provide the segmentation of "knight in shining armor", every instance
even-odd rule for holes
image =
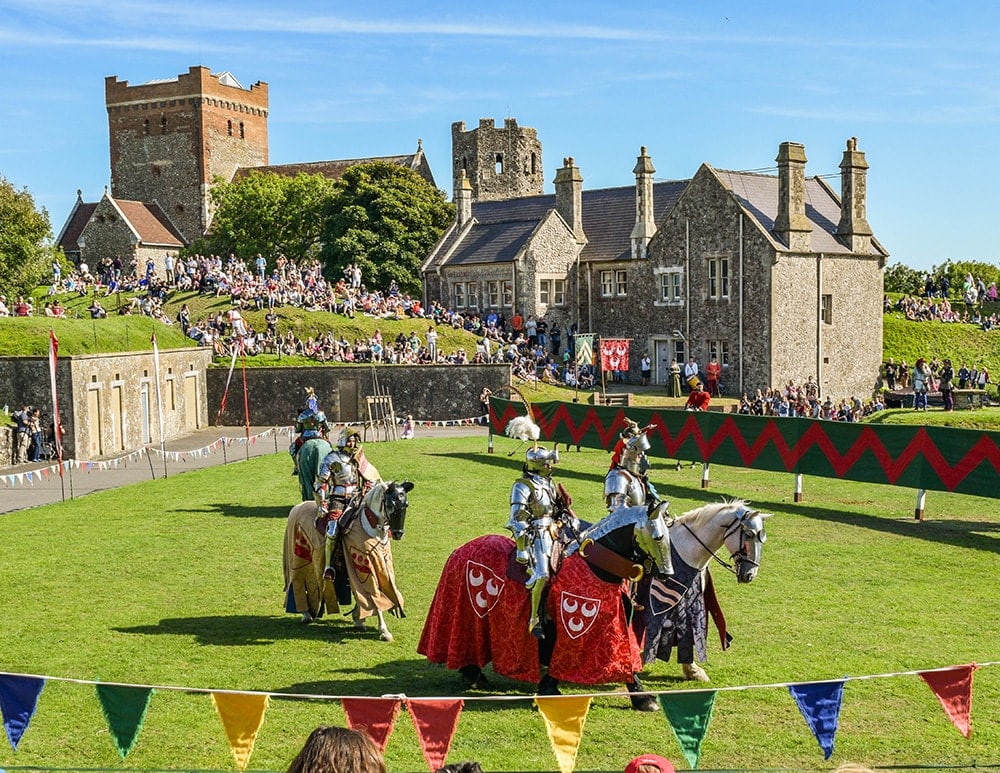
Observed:
[[[544,592],[550,577],[550,565],[554,546],[562,530],[566,529],[575,536],[579,529],[579,522],[557,490],[551,478],[553,467],[559,460],[557,449],[549,450],[535,444],[526,451],[522,475],[512,486],[510,514],[506,528],[512,532],[516,547],[516,560],[526,567],[528,577],[526,585],[531,595],[531,615],[528,627],[535,638],[544,638]],[[521,429],[508,427],[508,435],[537,441],[538,428],[527,420],[532,426],[523,425],[527,437],[517,434]],[[522,422],[521,418],[510,423]]]
[[[378,472],[366,459],[363,452],[360,433],[356,429],[348,427],[341,432],[336,446],[322,461],[314,486],[317,503],[321,513],[327,517],[325,552],[326,564],[324,574],[327,579],[334,579],[335,573],[332,563],[334,549],[340,518],[350,506],[366,492],[372,483],[378,480]]]
[[[325,415],[319,408],[313,387],[307,387],[305,391],[307,396],[307,407],[297,415],[295,426],[296,436],[290,445],[289,452],[293,461],[293,475],[298,475],[298,454],[303,444],[310,439],[324,437],[330,429]]]

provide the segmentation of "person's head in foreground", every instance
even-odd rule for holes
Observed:
[[[287,773],[387,773],[382,754],[372,739],[364,732],[336,726],[321,726],[313,731],[288,769]]]
[[[639,755],[627,764],[623,773],[675,773],[675,769],[672,763],[664,757],[653,754]]]

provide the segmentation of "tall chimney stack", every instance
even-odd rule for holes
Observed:
[[[872,231],[866,219],[866,179],[868,167],[864,153],[857,150],[857,138],[853,137],[848,140],[841,164],[841,218],[836,232],[846,243],[851,252],[867,254],[871,253],[871,241]]]
[[[583,179],[572,157],[566,157],[563,166],[557,171],[554,183],[556,198],[556,209],[572,230],[577,242],[581,244],[586,241],[582,223],[582,187]]]
[[[784,240],[789,250],[797,252],[810,252],[810,234],[813,226],[806,216],[805,165],[807,161],[803,144],[785,141],[779,147],[779,153],[776,159],[778,166],[778,210],[774,225],[774,232]]]
[[[465,168],[462,168],[456,182],[453,197],[456,208],[456,219],[457,225],[461,227],[472,218],[472,188],[467,176]]]
[[[653,202],[653,176],[655,172],[651,159],[647,153],[647,148],[643,146],[633,171],[636,181],[635,197],[636,201],[636,222],[631,234],[631,259],[643,259],[647,257],[647,246],[656,231]]]

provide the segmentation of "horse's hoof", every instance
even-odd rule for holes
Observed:
[[[684,678],[691,681],[708,682],[711,680],[705,670],[698,665],[693,663],[688,664],[682,664],[682,669]]]
[[[558,687],[559,681],[547,674],[540,680],[537,689],[537,694],[543,696],[554,696],[562,694]]]
[[[324,580],[334,581],[336,577],[336,573],[333,567],[326,567],[324,571],[323,576]]]
[[[312,615],[308,612],[304,612],[301,616],[301,623],[306,624],[312,623],[314,619]]]
[[[365,630],[366,626],[364,621],[358,620],[353,623],[353,627],[355,631],[361,631]]]
[[[632,710],[647,712],[654,712],[660,709],[659,703],[655,696],[649,695],[630,696]]]
[[[536,623],[531,629],[531,635],[535,638],[541,641],[545,639],[545,633],[543,627],[540,623]]]
[[[381,641],[386,642],[390,642],[394,641],[392,633],[387,629],[381,629],[379,637]]]

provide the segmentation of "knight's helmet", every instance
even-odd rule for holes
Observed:
[[[535,446],[527,450],[525,457],[525,471],[545,477],[551,476],[554,465],[558,463],[559,457],[557,449],[548,450],[540,446]]]
[[[345,426],[338,437],[337,446],[339,450],[344,451],[350,438],[355,437],[356,443],[353,449],[346,449],[353,455],[357,454],[361,447],[361,434],[356,428],[349,426]]]
[[[645,474],[649,467],[649,462],[646,453],[650,448],[650,444],[645,432],[641,432],[626,439],[620,465],[630,472],[638,475]]]

